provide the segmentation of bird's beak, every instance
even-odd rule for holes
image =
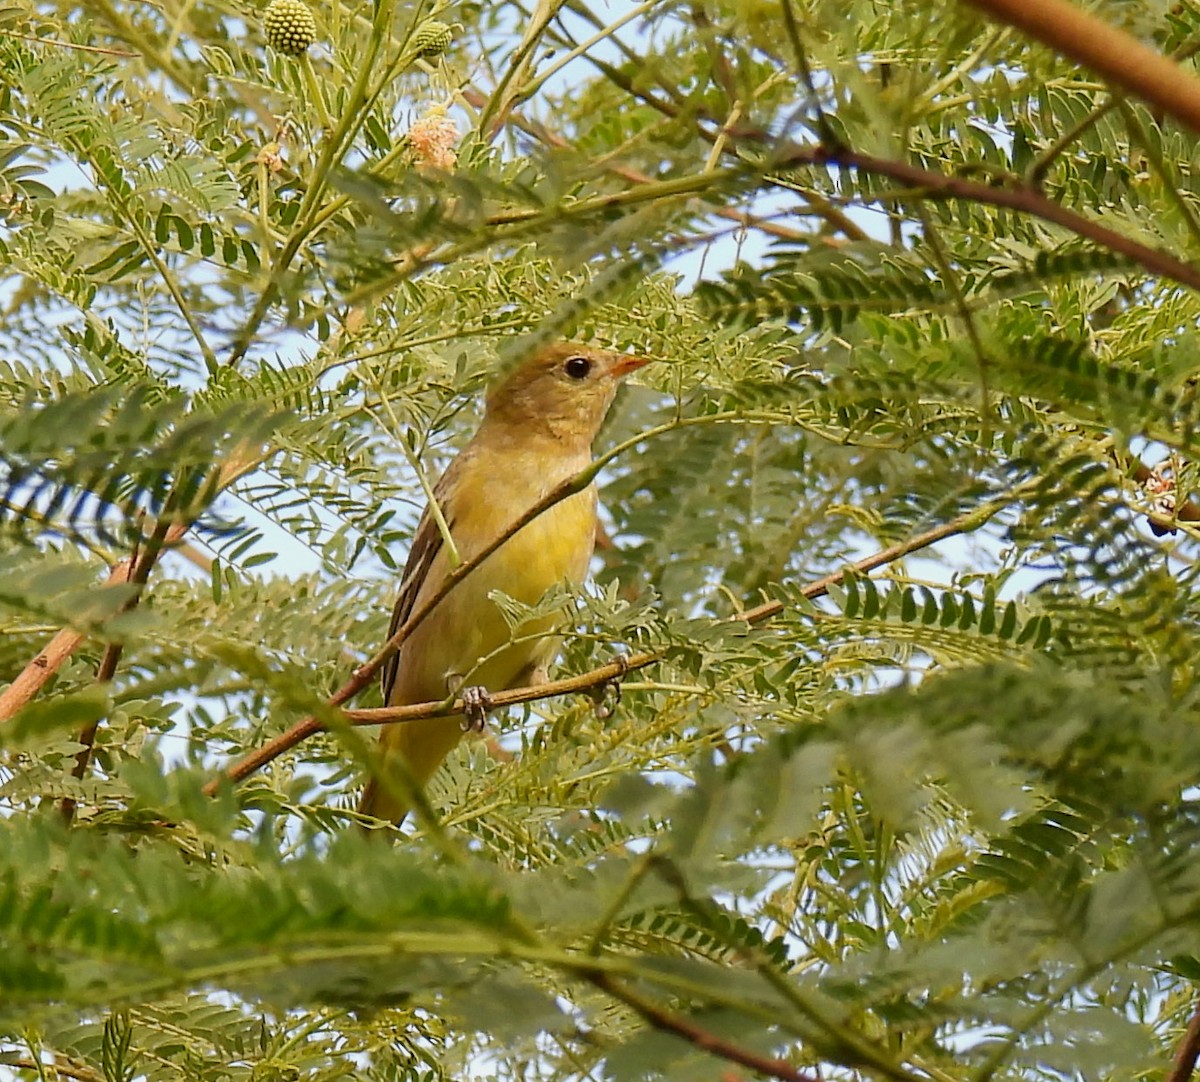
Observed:
[[[619,355],[609,370],[612,377],[619,379],[640,368],[650,363],[650,359],[626,355]]]

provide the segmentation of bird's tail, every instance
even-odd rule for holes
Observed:
[[[403,794],[412,782],[424,787],[449,753],[459,742],[463,734],[460,718],[442,716],[386,726],[381,734],[382,772],[390,776],[391,784],[384,784],[377,775],[368,780],[358,807],[359,814],[397,825],[401,824],[411,809]],[[406,769],[401,774],[401,763]]]
[[[390,822],[399,826],[407,816],[409,809],[407,805],[389,797],[376,777],[370,777],[367,782],[359,802],[357,810],[360,816],[375,818],[379,823],[362,822],[358,824],[365,830],[370,831],[381,828],[384,822]]]

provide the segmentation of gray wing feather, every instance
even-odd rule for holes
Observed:
[[[400,629],[413,612],[417,598],[433,563],[443,544],[442,534],[427,507],[418,524],[403,575],[399,594],[394,607],[388,633],[388,640]],[[381,685],[384,705],[388,705],[399,670],[400,654],[399,649],[385,663],[381,671]],[[434,496],[449,527],[453,529],[453,517],[446,503],[455,461],[434,487]]]

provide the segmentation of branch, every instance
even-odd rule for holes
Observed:
[[[1189,1022],[1170,1071],[1164,1082],[1189,1082],[1193,1074],[1200,1051],[1200,1004],[1198,1004]]]
[[[624,444],[593,462],[588,468],[557,486],[472,557],[453,568],[430,598],[410,616],[367,663],[355,670],[351,677],[326,702],[326,706],[335,707],[348,700],[368,685],[386,662],[455,587],[518,531],[557,503],[587,488],[601,468]],[[314,715],[309,715],[283,734],[241,760],[204,786],[205,795],[214,795],[222,778],[236,783],[300,741],[326,728]],[[461,712],[461,704],[421,704],[437,708],[420,716],[429,717],[444,713]],[[460,705],[459,711],[450,709],[450,705]]]
[[[1019,211],[1058,225],[1107,249],[1125,255],[1148,270],[1200,292],[1200,267],[1180,261],[1166,253],[1124,236],[1056,203],[1029,186],[1005,188],[946,175],[900,161],[859,153],[844,147],[824,147],[800,148],[782,157],[781,167],[794,167],[802,165],[831,164],[892,178],[939,195],[966,199]]]
[[[867,240],[868,233],[824,195],[816,190],[802,189],[771,175],[765,175],[761,178],[764,185],[781,188],[799,196],[808,206],[808,213],[821,218],[852,241]],[[588,55],[587,59],[612,83],[635,99],[654,108],[669,119],[680,120],[684,118],[683,110],[640,88],[631,77],[613,66]],[[693,127],[694,134],[711,145],[716,145],[719,139],[723,139],[729,144],[721,147],[722,153],[745,165],[747,160],[740,154],[739,143],[746,142],[761,148],[766,138],[765,133],[758,129],[722,128],[719,135],[697,123]],[[700,112],[691,118],[714,120],[711,116]],[[810,234],[803,234],[807,239],[811,239]]]
[[[135,550],[131,557],[132,563],[130,572],[126,581],[137,588],[119,609],[121,613],[132,611],[139,603],[150,575],[161,554],[166,550],[166,539],[171,530],[165,521],[160,521],[141,553]],[[81,779],[86,775],[91,759],[95,740],[102,718],[98,716],[81,730],[78,741],[82,745],[76,756],[76,761],[71,773],[74,778]],[[107,644],[96,672],[96,682],[102,684],[111,683],[123,652],[123,643],[113,641]],[[76,800],[68,795],[61,801],[60,810],[64,821],[69,825],[75,816]]]
[[[34,657],[0,695],[0,723],[6,721],[28,704],[86,639],[86,633],[66,627],[57,633],[45,647]],[[101,587],[125,584],[134,581],[136,558],[130,555],[113,566]],[[172,525],[166,532],[161,547],[168,547],[183,536],[191,524],[179,522]]]
[[[0,694],[0,724],[28,704],[86,639],[86,633],[65,627],[28,663],[22,671]],[[261,448],[251,453],[251,448],[241,445],[234,449],[222,467],[215,488],[218,493],[256,467],[268,456]],[[135,559],[131,556],[113,566],[100,588],[130,582],[135,569]],[[159,548],[168,548],[178,542],[193,525],[194,519],[173,522],[165,531]]]
[[[40,1077],[46,1077],[47,1072],[79,1082],[105,1082],[105,1076],[76,1061],[68,1061],[57,1054],[50,1063],[30,1057],[0,1052],[0,1065],[17,1069],[37,1072]]]
[[[848,572],[867,573],[951,536],[977,529],[1010,502],[1013,494],[992,501],[906,541],[892,545],[805,586],[799,593],[810,601],[824,596],[831,586],[841,583]],[[640,652],[598,667],[586,673],[533,686],[498,691],[490,696],[497,709],[565,694],[590,691],[664,659],[665,650]],[[546,509],[539,504],[477,558],[461,565],[447,579],[442,589],[393,636],[379,653],[328,700],[328,706],[338,706],[361,688],[416,626],[464,576],[513,533]],[[203,793],[213,796],[222,781],[238,783],[286,751],[327,727],[315,717],[310,715],[291,728],[233,764],[204,786]],[[356,726],[406,722],[433,717],[460,714],[466,709],[460,700],[343,711],[346,721]],[[784,603],[774,599],[738,614],[729,621],[756,625],[784,612]],[[571,493],[557,491],[550,496],[560,499]]]
[[[1200,79],[1122,30],[1064,0],[965,0],[995,20],[1013,26],[1058,52],[1099,73],[1123,89],[1136,95],[1200,133]]]
[[[812,234],[778,224],[758,216],[727,207],[711,210],[714,215],[780,239],[797,242],[811,240]],[[561,135],[540,122],[530,120],[514,112],[508,120],[508,124],[554,150],[576,151],[575,147]],[[607,160],[601,163],[604,171],[636,185],[655,183],[655,178],[631,166]],[[812,214],[828,219],[855,239],[863,239],[863,231],[835,208],[825,205],[812,207]],[[464,100],[473,107],[480,108],[488,100],[474,88],[466,87],[461,92]]]
[[[720,1058],[740,1065],[768,1077],[779,1079],[783,1082],[818,1082],[818,1076],[802,1071],[786,1061],[762,1055],[732,1043],[703,1028],[685,1016],[668,1010],[648,1000],[603,972],[593,972],[586,975],[593,985],[632,1009],[653,1028],[676,1035],[690,1044]]]
[[[1045,197],[1032,185],[1004,188],[948,176],[899,161],[858,153],[842,145],[820,145],[794,148],[780,153],[775,169],[834,164],[896,179],[936,193],[1012,209],[1049,221],[1106,248],[1125,255],[1148,270],[1200,291],[1200,269],[1117,233]],[[1133,47],[1152,58],[1156,65],[1165,65],[1176,79],[1186,81],[1188,96],[1200,117],[1200,81],[1120,32],[1077,11],[1063,0],[968,0],[982,7],[1030,12],[1065,9],[1090,25],[1094,22],[1117,36],[1121,49],[1112,55],[1125,61],[1127,51]],[[617,87],[672,119],[681,119],[681,110],[639,89],[626,75],[589,57]],[[762,132],[727,132],[732,143],[745,142],[762,147]],[[716,137],[699,125],[693,126],[696,133],[710,142]],[[1155,97],[1154,102],[1169,112],[1169,102]]]

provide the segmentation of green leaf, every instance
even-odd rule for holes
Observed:
[[[102,685],[93,685],[70,694],[61,694],[45,699],[35,700],[18,711],[0,727],[0,744],[11,750],[32,749],[55,742],[59,735],[68,731],[76,731],[102,719],[111,707],[110,690]]]

